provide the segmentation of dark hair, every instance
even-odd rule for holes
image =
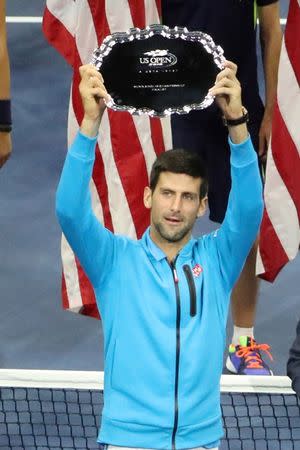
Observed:
[[[204,198],[207,194],[208,185],[206,175],[206,171],[204,163],[200,156],[195,152],[189,151],[182,149],[172,149],[160,154],[154,163],[151,170],[150,177],[150,188],[153,192],[158,182],[159,176],[161,172],[170,172],[178,174],[185,174],[195,178],[201,178],[202,180],[199,193],[200,199]]]

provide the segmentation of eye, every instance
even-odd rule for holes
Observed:
[[[172,195],[172,191],[168,190],[162,190],[162,195],[166,197],[170,197]]]
[[[183,196],[183,198],[190,201],[194,201],[195,197],[195,195],[191,193],[184,193]]]

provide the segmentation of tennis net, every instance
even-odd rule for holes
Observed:
[[[0,450],[55,450],[59,449],[94,450],[99,449],[96,440],[103,403],[103,372],[19,370],[4,370],[0,371]],[[300,450],[300,405],[287,377],[255,377],[223,375],[221,381],[223,422],[225,433],[220,450]]]

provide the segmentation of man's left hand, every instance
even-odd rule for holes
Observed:
[[[233,120],[240,119],[244,114],[241,97],[241,85],[236,77],[237,69],[237,65],[230,61],[225,61],[224,68],[217,76],[215,85],[208,91],[213,95],[226,120]],[[228,125],[229,136],[233,143],[237,144],[241,143],[247,139],[248,133],[247,127],[244,120],[239,125]]]
[[[265,113],[262,120],[259,132],[259,155],[261,160],[264,161],[266,160],[268,147],[271,134],[272,126],[272,118],[271,114]]]
[[[209,91],[211,95],[215,96],[217,103],[226,119],[236,119],[242,116],[241,86],[236,76],[237,70],[237,65],[230,61],[225,61],[224,65],[224,69],[218,74],[216,79],[215,84]]]
[[[0,132],[0,168],[4,165],[9,158],[11,154],[12,148],[11,138],[11,134],[9,133],[4,132]]]

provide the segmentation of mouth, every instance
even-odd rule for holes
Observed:
[[[177,217],[166,217],[164,218],[167,223],[173,225],[177,225],[182,223],[182,220]]]

